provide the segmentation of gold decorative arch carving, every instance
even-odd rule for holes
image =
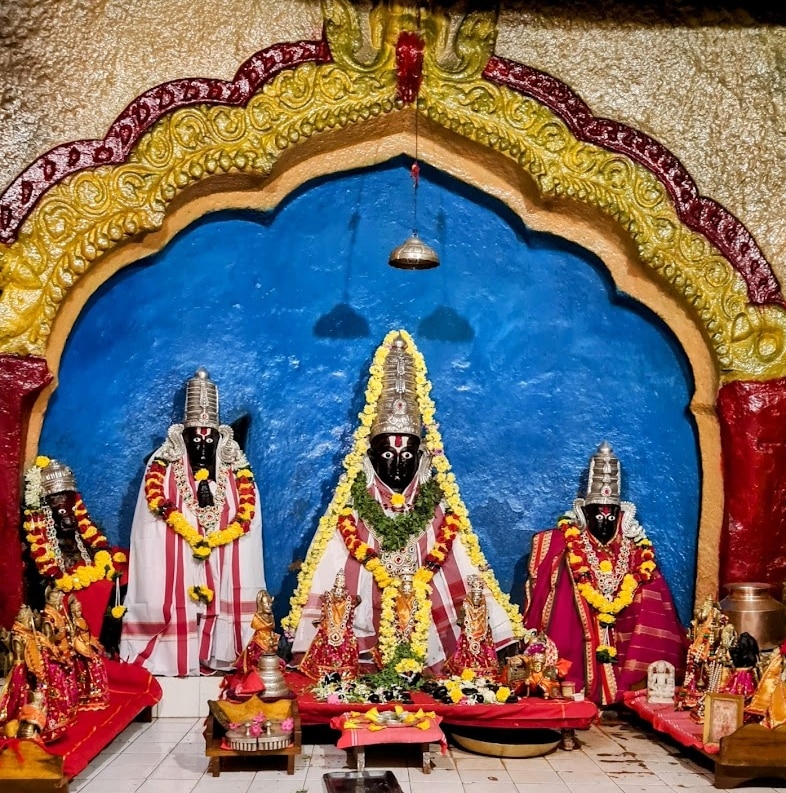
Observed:
[[[663,181],[635,159],[583,140],[547,105],[488,79],[484,73],[492,57],[496,31],[493,13],[474,13],[457,19],[400,5],[379,5],[363,17],[345,0],[324,0],[325,28],[332,61],[306,64],[279,73],[241,107],[205,104],[186,107],[165,115],[140,138],[124,162],[76,172],[45,193],[23,225],[15,242],[0,252],[0,352],[47,356],[52,328],[74,286],[130,245],[142,256],[150,251],[150,234],[156,236],[186,199],[216,192],[262,190],[285,170],[310,160],[315,171],[339,170],[360,164],[334,155],[354,148],[361,161],[379,160],[391,147],[379,145],[376,156],[369,153],[380,139],[398,138],[400,152],[408,149],[417,112],[425,139],[449,143],[462,152],[483,150],[483,161],[497,160],[497,169],[509,174],[511,163],[524,187],[502,190],[502,199],[516,205],[515,193],[528,194],[529,205],[556,206],[579,219],[593,215],[603,234],[625,239],[628,253],[673,309],[654,308],[667,320],[676,313],[699,328],[720,382],[741,379],[771,379],[786,374],[784,343],[786,316],[781,302],[753,303],[745,279],[709,239],[683,222]],[[396,45],[402,31],[416,31],[423,41],[422,84],[412,105],[401,100]],[[313,164],[320,153],[334,157],[327,167]]]
[[[746,273],[696,224],[687,221],[666,181],[640,158],[586,139],[556,108],[498,77],[508,65],[494,60],[495,14],[481,11],[456,18],[395,3],[377,5],[363,16],[346,0],[322,0],[328,56],[281,69],[241,103],[202,101],[165,112],[139,137],[122,160],[75,171],[44,191],[8,246],[0,246],[0,353],[46,357],[53,373],[74,318],[97,286],[126,264],[161,248],[174,233],[205,212],[227,207],[272,208],[295,187],[316,176],[382,162],[401,153],[414,153],[416,123],[421,159],[500,198],[534,228],[558,233],[597,252],[609,268],[617,285],[658,313],[677,335],[692,364],[697,388],[692,407],[698,425],[704,472],[697,599],[717,586],[717,548],[722,516],[723,488],[719,472],[720,440],[713,406],[719,384],[736,380],[768,380],[786,376],[786,312],[777,287],[765,283],[763,298],[753,287],[755,273]],[[415,33],[422,43],[420,80],[410,101],[402,87],[401,32]]]

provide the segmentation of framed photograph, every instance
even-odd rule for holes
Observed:
[[[707,693],[705,701],[705,707],[703,741],[704,745],[719,745],[721,738],[730,735],[743,725],[744,697],[740,695],[713,693]]]

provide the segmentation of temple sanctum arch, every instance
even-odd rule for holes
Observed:
[[[339,206],[343,195],[358,213],[364,202],[371,215],[393,199],[396,213],[409,216],[411,188],[402,163],[416,159],[425,169],[418,190],[421,217],[449,217],[467,201],[511,227],[535,249],[555,246],[611,280],[606,297],[656,327],[665,348],[674,343],[688,368],[690,422],[696,432],[695,485],[679,526],[662,526],[658,546],[670,551],[672,579],[693,578],[682,592],[682,610],[730,580],[782,581],[786,559],[760,553],[756,531],[766,516],[772,547],[786,547],[786,523],[773,507],[782,488],[784,372],[784,300],[775,276],[747,230],[722,207],[701,195],[678,161],[655,140],[611,120],[597,118],[567,86],[542,73],[494,55],[494,14],[472,13],[457,22],[436,14],[380,6],[360,22],[348,3],[325,3],[325,39],[274,45],[244,62],[233,81],[186,79],[149,89],[127,107],[102,140],[63,144],[32,163],[0,197],[0,336],[4,481],[0,493],[8,541],[15,542],[21,468],[40,451],[78,462],[94,458],[95,472],[84,470],[88,504],[115,490],[113,539],[122,541],[130,491],[138,484],[143,450],[152,451],[171,414],[172,389],[203,362],[204,350],[179,351],[146,399],[127,410],[121,432],[142,436],[112,476],[99,456],[117,449],[96,430],[90,450],[77,449],[57,406],[58,391],[78,387],[82,404],[91,392],[74,371],[95,372],[85,353],[123,356],[117,336],[100,341],[100,306],[117,311],[119,289],[156,307],[140,323],[162,317],[149,282],[171,266],[181,279],[203,278],[206,291],[232,275],[192,253],[190,245],[229,245],[229,233],[247,234],[261,216],[263,230],[314,211],[309,198],[322,193],[316,207]],[[556,517],[592,449],[583,436],[566,441],[548,422],[534,430],[546,445],[523,450],[494,476],[511,475],[499,498],[475,497],[497,564],[510,568],[501,578],[518,587],[524,547],[501,549],[512,525]],[[327,356],[321,374],[346,401],[291,421],[301,439],[325,420],[317,446],[335,442],[332,452],[289,452],[298,464],[285,475],[296,489],[299,477],[322,477],[302,499],[291,493],[292,511],[277,512],[272,491],[264,536],[270,552],[297,559],[333,474],[321,469],[334,459],[354,406],[361,365],[380,339],[360,341],[341,370],[346,351],[326,352],[324,338],[310,345]],[[320,284],[323,255],[314,255],[312,268],[279,253],[286,235],[281,231],[263,243],[280,254],[252,264],[257,274],[247,285],[277,296],[256,319],[294,299],[315,307],[317,298],[286,292],[274,278],[277,262],[289,265],[288,281]],[[472,367],[473,356],[437,337],[425,360],[445,378],[433,377],[436,404],[463,399],[462,388],[482,390],[483,368],[464,387],[454,372]],[[513,495],[532,464],[562,450],[579,456],[555,464],[562,485],[534,518]],[[301,361],[279,352],[267,391],[264,360],[243,360],[236,368],[249,379],[261,371],[262,395],[222,399],[236,414],[268,403],[285,375],[299,382]],[[642,459],[622,459],[639,491],[623,494],[640,505],[648,468],[659,472],[665,489],[679,477],[674,461],[644,458],[662,452],[661,439],[628,448]],[[382,273],[378,283],[413,293],[429,288],[440,310],[462,302],[444,263],[435,274],[412,273],[396,286]],[[489,271],[488,312],[501,294],[543,271],[493,268],[478,247],[476,269]],[[480,359],[498,352],[512,361],[530,329],[549,317],[544,309],[525,316],[516,342],[477,342]],[[14,614],[22,595],[19,560],[2,561],[3,623]],[[172,339],[136,324],[129,306],[127,337],[156,355]],[[350,277],[375,278],[357,267],[351,233],[340,257],[346,260],[343,303],[349,303]],[[500,448],[499,438],[455,426],[455,437]],[[275,451],[287,426],[257,442],[280,468]],[[654,493],[642,522],[658,521],[657,503],[672,504],[667,493]],[[602,395],[619,422],[630,402],[614,393]],[[301,417],[310,392],[293,389],[289,410]],[[219,347],[230,349],[215,317],[203,327]],[[269,540],[270,526],[284,535],[299,518],[294,540]],[[477,421],[479,406],[469,401],[455,417]],[[576,293],[572,308],[579,316],[594,298]],[[531,500],[544,492],[542,483],[522,487]],[[251,326],[242,338],[244,355],[254,348]],[[641,366],[657,381],[656,354]],[[594,355],[600,369],[618,359]],[[445,201],[441,214],[423,200]],[[361,306],[371,315],[376,304],[370,296]],[[92,394],[98,400],[118,395],[107,391]],[[467,451],[467,479],[475,471]],[[253,250],[252,234],[241,249]],[[676,502],[687,497],[675,486]]]

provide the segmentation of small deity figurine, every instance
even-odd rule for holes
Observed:
[[[355,679],[358,675],[359,653],[353,625],[355,611],[360,602],[360,598],[350,594],[346,587],[345,575],[341,570],[336,576],[333,588],[323,594],[321,615],[313,641],[299,666],[300,671],[312,679],[321,680],[325,675],[336,672],[346,679]]]
[[[34,690],[44,691],[48,688],[47,672],[40,648],[44,640],[36,630],[33,611],[27,604],[22,604],[11,628],[9,640],[11,651],[11,666],[0,692],[0,727],[19,720],[19,714]]]
[[[561,697],[561,688],[556,669],[546,664],[546,657],[544,652],[533,652],[529,657],[526,676],[521,687],[515,692],[520,696],[540,695],[547,699]]]
[[[275,631],[275,620],[272,609],[274,598],[264,589],[259,591],[256,602],[257,608],[250,625],[254,631],[252,638],[239,656],[235,664],[238,671],[245,674],[258,667],[259,658],[263,655],[276,655],[280,636]]]
[[[719,605],[710,596],[698,608],[692,621],[688,637],[690,642],[687,652],[687,660],[684,682],[677,699],[676,710],[694,711],[703,700],[704,694],[710,689],[710,673],[715,654],[719,646],[722,628],[729,621],[721,611]]]
[[[43,734],[46,727],[47,718],[44,691],[35,689],[31,694],[27,703],[23,705],[19,713],[19,725],[16,738],[29,739],[43,742]]]
[[[49,688],[47,705],[50,721],[58,711],[64,711],[69,721],[75,718],[80,698],[74,661],[73,629],[64,604],[64,592],[52,587],[46,595],[46,604],[42,613],[42,633],[48,642],[42,653],[48,668]],[[57,703],[53,702],[53,698],[60,698]]]
[[[523,646],[522,652],[507,659],[506,668],[503,677],[517,696],[541,696],[545,698],[561,698],[561,679],[565,677],[570,668],[570,661],[559,658],[558,649],[555,643],[543,632],[531,631],[520,641]]]
[[[187,382],[183,422],[170,425],[166,440],[151,456],[145,470],[132,523],[128,585],[120,646],[120,659],[143,666],[154,675],[183,676],[233,670],[236,659],[252,636],[250,624],[255,611],[255,596],[265,585],[259,493],[248,461],[230,426],[219,422],[219,389],[202,367]]]
[[[79,694],[79,707],[88,710],[98,710],[106,708],[109,704],[109,694],[108,675],[102,646],[92,634],[87,622],[82,613],[82,603],[74,597],[69,604],[73,634],[72,644],[75,673]]]
[[[759,659],[759,647],[756,638],[746,631],[738,635],[736,646],[731,648],[731,656],[733,664],[733,671],[723,689],[724,693],[743,695],[747,704],[755,692],[757,684],[755,672]]]
[[[761,724],[769,729],[773,729],[786,723],[786,682],[784,678],[786,674],[786,641],[781,645],[773,649],[753,695],[745,710],[746,715],[761,719]]]
[[[664,660],[660,660],[652,663],[648,666],[647,689],[647,701],[651,703],[664,704],[673,704],[676,689],[675,682],[675,672],[674,665]]]
[[[467,580],[468,592],[460,613],[460,632],[455,651],[445,663],[445,673],[452,675],[459,675],[466,669],[471,669],[478,675],[496,678],[499,672],[499,663],[488,619],[488,611],[483,580],[479,575],[473,575]]]
[[[395,605],[396,615],[396,643],[405,643],[409,642],[415,626],[416,612],[418,604],[413,584],[413,575],[410,571],[401,575],[401,585],[396,595]]]
[[[574,499],[573,508],[557,520],[557,527],[534,535],[525,594],[524,625],[547,633],[556,642],[561,657],[572,662],[567,680],[574,683],[577,690],[584,688],[586,698],[602,706],[621,701],[624,693],[644,681],[649,663],[663,659],[674,665],[678,675],[684,668],[687,642],[667,583],[657,566],[654,547],[636,518],[635,504],[621,500],[621,465],[610,444],[604,441],[590,459],[586,497]]]

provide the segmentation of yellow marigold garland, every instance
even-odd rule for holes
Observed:
[[[191,546],[194,559],[203,561],[210,556],[212,549],[235,541],[248,532],[256,510],[256,494],[253,474],[249,468],[245,467],[236,471],[236,480],[238,496],[238,508],[236,514],[226,528],[202,535],[164,495],[164,481],[168,464],[164,459],[154,459],[150,464],[145,476],[145,495],[149,509],[154,514],[164,519],[169,527],[184,539]],[[204,480],[207,476],[206,469],[201,469],[194,474],[197,481]]]
[[[470,523],[467,510],[460,496],[457,483],[444,452],[442,441],[435,419],[435,406],[430,397],[431,385],[428,379],[425,361],[409,333],[404,330],[395,330],[388,333],[374,355],[369,371],[370,375],[365,394],[366,403],[359,416],[360,423],[353,436],[353,447],[343,460],[344,469],[325,515],[321,518],[314,538],[300,572],[296,589],[290,601],[290,612],[281,622],[282,628],[293,634],[299,624],[317,566],[337,528],[350,496],[353,483],[361,470],[369,444],[370,429],[376,416],[378,400],[382,392],[384,364],[393,343],[399,336],[404,339],[415,366],[415,378],[420,413],[425,429],[425,444],[432,457],[436,478],[442,489],[447,506],[458,524],[458,529],[471,561],[479,570],[491,594],[507,613],[516,639],[524,636],[524,628],[520,612],[501,589],[482,551],[477,537]],[[422,643],[424,658],[428,621],[423,627],[418,617],[414,634],[414,644]],[[427,586],[434,573],[422,567],[415,573],[414,582],[416,586]],[[384,593],[385,587],[392,585],[392,580],[383,584],[370,566],[373,562],[382,567],[378,559],[366,564]],[[428,604],[430,618],[430,601],[426,593],[425,598]]]

